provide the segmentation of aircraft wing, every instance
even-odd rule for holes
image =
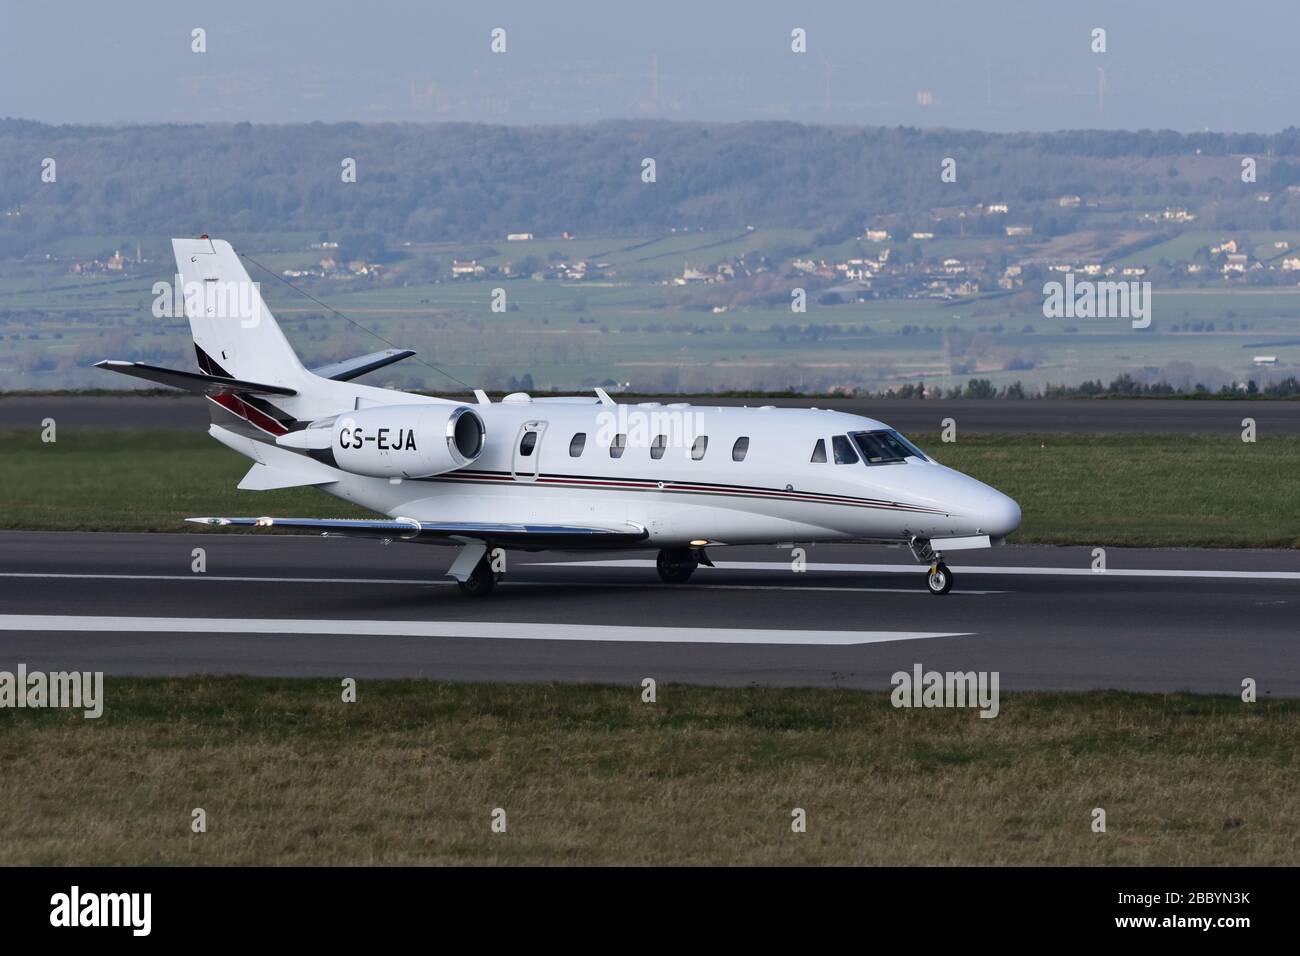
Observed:
[[[268,528],[317,532],[325,536],[353,536],[425,541],[431,543],[458,543],[468,541],[483,541],[495,545],[543,548],[609,548],[635,545],[649,537],[646,528],[630,524],[615,527],[477,522],[430,522],[407,518],[359,518],[191,517],[188,522],[210,526]]]

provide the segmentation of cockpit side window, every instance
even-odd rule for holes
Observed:
[[[827,457],[825,439],[818,439],[814,447],[810,460],[813,463],[827,463]]]
[[[930,461],[920,450],[900,434],[892,429],[868,432],[852,432],[852,438],[860,450],[865,464],[869,465],[903,463],[908,457],[915,457],[922,461]]]
[[[856,464],[859,459],[847,435],[837,435],[832,438],[834,458],[836,464]]]

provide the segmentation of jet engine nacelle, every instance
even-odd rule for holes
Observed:
[[[359,475],[394,478],[421,478],[443,474],[468,465],[477,459],[484,447],[485,429],[480,416],[468,406],[401,405],[373,407],[339,414],[333,421],[331,450],[338,468]]]

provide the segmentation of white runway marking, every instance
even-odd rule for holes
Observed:
[[[49,573],[27,572],[0,572],[0,578],[78,579],[138,581],[204,581],[250,583],[325,584],[447,586],[456,583],[449,579],[433,578],[426,580],[403,578],[324,578],[216,575],[204,573],[176,574]],[[821,586],[710,584],[700,581],[695,583],[671,586],[677,589],[781,590],[927,594],[923,588],[826,587]],[[577,581],[565,583],[576,586],[611,587],[651,587],[660,585],[657,580],[649,579],[644,583]],[[509,586],[553,586],[552,582],[512,581],[507,575],[506,582]],[[968,595],[1002,594],[1008,592],[962,589],[960,593]],[[580,562],[562,562],[564,566],[580,564]],[[534,562],[523,567],[546,565]]]
[[[1094,571],[1090,568],[958,565],[954,564],[949,566],[954,573],[1001,574],[1006,575],[1046,575],[1106,577],[1227,578],[1235,578],[1255,580],[1285,580],[1300,581],[1300,572],[1276,571],[1189,570],[1169,569],[1123,569],[1109,568],[1104,571]],[[925,568],[919,565],[828,563],[807,565],[805,573],[834,571],[854,572],[922,574]],[[575,567],[646,568],[655,566],[655,561],[645,559],[621,559],[557,562],[537,562],[530,566]],[[724,570],[781,570],[792,573],[790,562],[737,562],[715,561],[716,568]]]
[[[769,645],[844,646],[941,637],[970,636],[968,632],[874,631],[652,627],[558,624],[522,622],[437,622],[415,621],[268,619],[177,617],[129,617],[38,615],[0,615],[0,630],[51,632],[134,633],[287,634],[367,636],[395,636],[600,642]]]
[[[81,579],[140,581],[199,581],[203,580],[225,582],[252,583],[353,584],[383,584],[387,585],[406,584],[418,585],[439,584],[451,584],[455,581],[436,579],[427,580],[411,579],[325,578],[255,576],[226,576],[203,573],[175,574],[52,573],[24,572],[0,572],[0,578]]]
[[[673,589],[724,590],[783,590],[817,592],[879,593],[929,595],[929,591],[922,587],[896,588],[874,587],[836,587],[824,586],[709,584],[701,582],[697,584],[689,584],[667,585]],[[998,590],[980,590],[960,589],[951,591],[950,595],[988,595],[1005,594],[1010,592]],[[601,587],[615,586],[636,587],[644,587],[639,584],[627,584],[611,585],[598,582],[582,582]],[[517,582],[522,583],[536,584],[539,582]]]

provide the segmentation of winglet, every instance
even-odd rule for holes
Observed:
[[[486,391],[479,389],[475,389],[474,392],[478,404],[483,405],[491,404],[491,400]]]
[[[594,389],[596,394],[602,405],[613,406],[617,404],[608,394],[604,389],[598,386]]]

